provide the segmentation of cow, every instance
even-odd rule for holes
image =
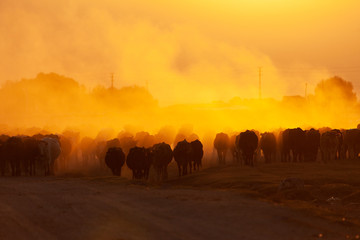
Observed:
[[[1,176],[5,176],[5,173],[7,169],[6,170],[7,166],[7,160],[5,156],[5,144],[4,142],[0,142],[0,170]]]
[[[281,162],[289,162],[290,160],[290,150],[289,133],[290,129],[283,130],[285,131],[280,132],[279,137],[279,141],[281,156]]]
[[[246,165],[253,166],[254,166],[254,155],[257,149],[258,145],[258,138],[255,132],[253,131],[246,130],[245,132],[240,133],[239,137],[238,146],[238,147],[241,151]]]
[[[62,169],[62,170],[66,170],[69,166],[70,154],[71,156],[72,148],[72,143],[70,139],[64,136],[60,136],[59,140],[61,148],[61,153],[59,157],[59,162],[58,167]]]
[[[336,153],[336,158],[337,160],[341,159],[342,155],[343,143],[343,134],[341,130],[337,129],[334,129],[331,131],[335,132],[338,139],[339,144],[338,145]]]
[[[36,175],[36,163],[40,160],[41,156],[40,145],[39,147],[40,141],[32,137],[27,137],[23,139],[24,160],[25,164],[23,164],[27,167],[24,167],[25,172],[32,176]]]
[[[218,155],[218,160],[220,165],[225,165],[226,161],[226,155],[229,148],[230,142],[229,136],[227,134],[223,133],[218,133],[215,138],[214,143],[214,147],[217,151]]]
[[[9,136],[5,135],[1,135],[0,138],[0,171],[2,176],[4,176],[6,172],[8,166],[8,162],[6,156],[6,150],[5,152],[6,147],[6,143],[9,138]]]
[[[343,135],[343,156],[346,157],[346,155],[348,159],[357,159],[360,152],[360,129],[348,129],[350,130],[346,130]],[[346,154],[347,152],[347,156]]]
[[[282,150],[281,148],[282,156],[282,160],[283,162],[287,162],[291,160],[290,155],[290,151],[292,154],[292,161],[295,162],[299,161],[303,161],[304,155],[306,138],[305,133],[301,128],[296,128],[294,129],[286,129],[282,134]]]
[[[187,166],[189,165],[191,157],[191,144],[184,139],[183,141],[178,142],[173,151],[174,158],[177,164],[179,173],[179,177],[182,176],[187,175]]]
[[[21,138],[22,137],[15,136],[11,136],[6,142],[3,150],[4,152],[4,156],[7,162],[10,163],[11,171],[11,175],[14,176],[20,176],[21,174],[21,164],[24,158],[23,153],[23,142]]]
[[[114,176],[121,176],[121,169],[125,162],[125,155],[121,148],[117,147],[112,147],[108,149],[108,150],[105,157],[105,161],[106,165],[110,168]]]
[[[310,162],[315,162],[317,158],[317,154],[320,146],[320,134],[319,130],[316,130],[312,128],[310,130],[306,130],[305,133],[305,139],[306,137],[305,146],[305,151],[304,155],[305,161]]]
[[[42,162],[44,167],[44,172],[45,176],[52,175],[54,174],[54,164],[56,160],[60,156],[61,152],[61,149],[59,141],[57,138],[49,137],[45,137],[39,142],[39,146],[41,155]]]
[[[168,165],[171,161],[173,157],[173,152],[169,144],[163,142],[161,143],[155,144],[152,148],[152,164],[156,172],[158,181],[162,180],[166,180],[168,178],[167,167]]]
[[[149,148],[145,148],[146,157],[144,162],[143,169],[143,175],[144,179],[148,180],[151,166],[152,166],[153,158],[152,148],[150,146]]]
[[[95,148],[95,154],[98,159],[100,167],[104,169],[105,167],[105,161],[104,161],[107,150],[112,147],[121,147],[119,139],[115,138],[107,141],[102,141],[98,142]]]
[[[270,163],[274,160],[276,160],[276,146],[277,148],[276,142],[276,138],[274,134],[275,133],[266,132],[261,134],[260,143],[260,147],[264,155],[265,161],[265,163]]]
[[[296,161],[302,162],[304,157],[305,145],[306,140],[305,131],[304,132],[301,128],[297,128],[295,129],[290,129],[290,137],[291,149],[293,156],[293,162],[298,162]]]
[[[192,170],[192,164],[193,166],[194,171],[199,170],[199,169],[202,164],[202,160],[204,152],[202,143],[201,143],[198,139],[191,142],[190,141],[191,149],[191,156],[189,166],[190,170],[190,174]]]
[[[132,148],[131,148],[127,157],[126,162],[127,166],[132,170],[133,174],[133,179],[141,179],[143,178],[148,179],[149,175],[149,171],[151,166],[152,161],[151,150],[143,147],[134,147]]]
[[[241,161],[240,150],[236,147],[238,146],[237,142],[239,141],[239,136],[235,134],[236,135],[232,135],[229,140],[229,149],[232,155],[233,159],[233,163],[241,163]]]
[[[328,131],[323,133],[322,134],[320,140],[321,157],[323,162],[326,163],[328,162],[336,159],[336,155],[339,144],[339,140],[336,132],[334,131]]]
[[[83,138],[82,138],[78,146],[80,150],[81,151],[82,163],[84,166],[88,166],[90,162],[91,163],[94,163],[95,157],[96,145],[95,140],[89,137],[85,137]]]

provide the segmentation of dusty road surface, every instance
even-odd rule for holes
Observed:
[[[309,216],[304,213],[281,206],[244,197],[239,192],[227,190],[211,190],[174,187],[169,185],[157,186],[147,186],[141,182],[134,182],[124,179],[109,177],[84,178],[34,177],[22,177],[16,178],[6,177],[0,179],[0,239],[316,239],[320,237],[324,239],[346,239],[346,234],[351,239],[355,239],[357,229],[340,223],[332,223],[320,218]]]

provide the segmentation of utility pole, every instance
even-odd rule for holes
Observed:
[[[259,99],[261,99],[261,83],[262,71],[262,67],[259,67]]]

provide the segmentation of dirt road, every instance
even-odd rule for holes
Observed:
[[[339,223],[331,223],[319,218],[308,216],[303,213],[277,205],[247,198],[236,191],[174,188],[170,186],[147,186],[140,182],[133,182],[128,180],[110,177],[84,178],[62,178],[26,177],[12,178],[0,178],[0,239],[315,239],[321,236],[325,239],[346,239],[347,233],[351,238],[360,233],[352,227]]]

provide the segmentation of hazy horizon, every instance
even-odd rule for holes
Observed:
[[[82,132],[83,136],[95,136],[103,129],[111,128],[114,132],[129,131],[135,133],[141,131],[147,131],[154,133],[169,126],[174,132],[185,127],[189,133],[196,133],[202,135],[211,135],[217,132],[224,131],[230,133],[241,131],[247,129],[256,129],[260,131],[270,131],[282,128],[295,127],[308,128],[312,127],[353,128],[358,124],[360,105],[353,87],[352,83],[339,77],[334,77],[318,82],[313,93],[309,92],[306,98],[298,95],[292,96],[285,96],[279,100],[268,98],[245,98],[240,95],[234,96],[229,96],[229,101],[207,101],[196,103],[178,103],[162,107],[155,95],[144,87],[135,86],[113,87],[99,86],[90,90],[74,79],[54,73],[39,73],[35,78],[25,79],[18,81],[9,81],[0,88],[0,111],[4,113],[0,123],[0,128],[3,133],[18,134],[34,134],[42,130],[59,133],[67,129],[74,129]]]
[[[308,85],[308,92],[313,92],[318,81],[337,75],[353,83],[355,92],[360,93],[359,77],[360,73],[360,17],[357,12],[360,7],[360,3],[354,0],[342,1],[314,1],[289,2],[284,0],[238,1],[180,1],[171,2],[160,0],[149,2],[138,0],[130,2],[119,2],[114,0],[94,1],[90,2],[82,0],[50,1],[40,0],[35,2],[26,0],[16,1],[3,0],[0,4],[0,29],[3,34],[0,38],[0,83],[23,78],[33,78],[39,72],[56,72],[75,79],[89,88],[93,88],[98,85],[110,86],[111,73],[115,73],[115,87],[134,85],[145,86],[156,96],[161,106],[183,103],[222,101],[229,101],[230,97],[240,95],[246,98],[256,98],[258,94],[258,67],[262,67],[262,97],[279,99],[285,95],[304,95],[306,82]]]

